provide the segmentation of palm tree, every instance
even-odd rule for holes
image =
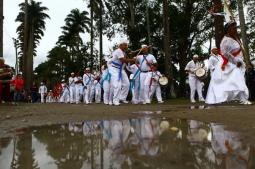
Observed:
[[[90,31],[89,24],[90,26],[90,20],[88,17],[88,13],[89,12],[85,11],[80,12],[79,9],[73,9],[70,14],[68,14],[65,20],[66,24],[62,27],[63,31],[62,30],[63,35],[60,36],[57,43],[68,48],[72,58],[74,57],[74,53],[80,50],[80,46],[83,44],[80,35],[80,33],[85,33],[85,31],[88,32]]]
[[[36,50],[35,50],[39,43],[40,39],[44,36],[45,24],[45,19],[50,18],[50,17],[44,12],[48,10],[48,8],[43,6],[41,2],[36,2],[32,0],[28,3],[23,3],[19,4],[21,10],[17,17],[15,21],[20,23],[20,24],[17,29],[18,37],[18,38],[20,42],[19,46],[20,50],[21,57],[23,57],[24,65],[23,70],[25,81],[25,89],[29,89],[32,81],[33,65],[33,56],[36,56]],[[24,47],[25,48],[27,49],[23,51]],[[26,20],[26,25],[25,23]],[[26,45],[28,46],[23,46]]]

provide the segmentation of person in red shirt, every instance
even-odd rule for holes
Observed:
[[[22,92],[24,88],[24,82],[23,78],[21,74],[17,74],[15,78],[11,81],[11,84],[13,84],[15,88],[14,95],[14,100],[12,101],[17,102],[22,100]]]

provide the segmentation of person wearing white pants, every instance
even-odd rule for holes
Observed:
[[[162,75],[159,71],[153,71],[152,74],[152,79],[150,93],[150,99],[152,100],[153,97],[156,91],[156,96],[158,103],[163,103],[162,99],[161,88],[161,87],[159,83],[159,78],[163,76]]]
[[[61,86],[62,88],[60,99],[60,103],[68,103],[70,100],[70,96],[69,98],[70,94],[69,89],[66,83],[65,84],[65,80],[62,80]]]
[[[128,94],[129,90],[129,85],[130,85],[128,76],[127,75],[124,69],[126,63],[133,62],[135,62],[135,60],[126,58],[125,50],[126,51],[128,47],[128,45],[127,41],[121,40],[119,43],[119,47],[112,53],[111,64],[110,72],[112,76],[111,75],[111,80],[110,84],[113,88],[113,104],[116,105],[120,105],[120,101],[124,102],[122,103],[127,103],[126,98]]]
[[[84,93],[83,91],[84,97],[84,103],[88,104],[92,103],[91,95],[93,82],[94,77],[93,76],[90,72],[90,69],[88,68],[86,68],[83,77],[84,91],[83,89]]]
[[[41,97],[41,103],[45,103],[45,97],[47,93],[47,88],[43,82],[41,82],[41,84],[39,88],[39,92]]]
[[[189,76],[190,95],[190,101],[193,103],[195,103],[195,92],[197,91],[199,99],[199,101],[205,101],[203,96],[202,93],[203,83],[196,77],[195,72],[197,69],[201,67],[201,65],[198,60],[198,55],[194,55],[192,60],[189,62],[188,63],[185,68],[185,71],[188,72]]]
[[[82,93],[82,88],[83,90],[82,85],[83,80],[82,77],[78,74],[80,73],[77,73],[74,79],[75,87],[75,100],[76,104],[79,104],[81,99]]]
[[[75,93],[75,89],[76,91],[75,86],[75,75],[72,71],[71,76],[70,78],[69,76],[69,88],[70,92],[69,90],[70,94],[70,102],[72,105],[75,101],[75,95],[76,97]]]
[[[95,101],[96,103],[100,103],[101,101],[101,84],[99,82],[99,77],[96,77],[94,81],[95,93]]]
[[[142,102],[144,104],[151,103],[149,95],[150,93],[150,89],[152,77],[152,66],[156,66],[157,64],[156,58],[151,54],[148,54],[148,52],[149,46],[145,45],[142,45],[142,50],[141,48],[142,54],[140,55],[138,55],[136,59],[140,66],[141,73],[140,74],[140,83],[141,89],[140,87],[141,93],[140,102]]]
[[[140,89],[141,85],[140,87],[140,72],[141,74],[140,68],[138,64],[127,65],[127,70],[131,72],[130,77],[130,89],[132,93],[132,102],[133,104],[137,104],[139,103]]]
[[[100,83],[103,88],[103,100],[104,104],[108,105],[108,104],[112,105],[112,92],[110,92],[110,84],[111,76],[110,72],[108,68],[104,68],[106,67],[104,65],[102,68],[102,76],[100,82]]]

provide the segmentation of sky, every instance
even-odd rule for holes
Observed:
[[[77,8],[80,10],[85,10],[89,11],[87,8],[87,3],[83,0],[34,0],[42,2],[42,6],[44,6],[49,9],[46,13],[52,18],[46,20],[46,29],[44,33],[45,34],[40,43],[37,49],[37,55],[34,59],[34,68],[39,64],[45,61],[47,54],[54,46],[62,32],[61,27],[65,24],[64,20],[71,10]],[[7,65],[14,66],[15,64],[15,50],[12,38],[17,38],[16,28],[19,24],[15,20],[20,10],[18,5],[25,0],[4,0],[4,34],[3,42],[4,44],[3,48],[4,52],[4,56]],[[104,52],[113,46],[114,41],[110,42],[104,36],[104,43],[103,41],[104,48]],[[83,37],[84,41],[87,42],[89,41],[89,34],[85,34]]]

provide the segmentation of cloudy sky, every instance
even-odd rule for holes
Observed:
[[[55,44],[58,38],[61,34],[61,27],[65,24],[64,19],[69,14],[72,9],[77,8],[81,10],[87,10],[87,3],[82,0],[35,0],[42,2],[42,5],[47,7],[50,10],[46,13],[52,18],[46,20],[46,29],[45,34],[41,41],[39,46],[37,49],[37,56],[34,61],[34,67],[40,63],[46,60],[46,56],[48,52]],[[8,65],[15,66],[15,51],[12,38],[17,38],[16,29],[19,23],[14,22],[20,10],[19,9],[18,5],[25,0],[4,0],[4,57]],[[111,47],[115,42],[110,42],[104,37],[104,52]],[[83,38],[85,41],[89,41],[89,35],[84,35]]]

